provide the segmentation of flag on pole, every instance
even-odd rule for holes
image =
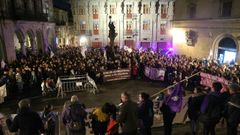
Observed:
[[[55,55],[52,50],[50,53],[50,58],[51,58]]]
[[[6,65],[5,61],[2,59],[1,64],[1,68],[4,69]]]
[[[171,110],[171,111],[176,112],[180,112],[182,107],[183,97],[183,89],[180,83],[178,83],[173,89],[171,94],[170,96],[166,98],[166,105],[168,105]]]

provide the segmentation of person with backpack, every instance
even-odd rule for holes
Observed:
[[[71,104],[68,108],[67,106],[63,112],[62,117],[63,124],[66,126],[67,134],[70,135],[85,135],[86,133],[85,120],[87,116],[87,111],[86,113],[84,105],[80,103],[77,96],[75,95],[74,94],[71,98]]]
[[[224,107],[225,106],[224,103],[225,102],[223,97],[221,93],[222,85],[220,82],[214,82],[212,85],[212,92],[211,92],[207,95],[205,97],[202,104],[201,105],[201,112],[199,120],[203,123],[203,131],[204,135],[215,135],[215,127],[218,122],[219,122],[223,115]]]
[[[52,111],[53,107],[52,105],[48,104],[44,107],[44,110],[41,117],[44,124],[46,135],[55,135],[56,122],[57,118],[56,114]]]
[[[139,111],[140,127],[140,134],[143,135],[151,135],[151,128],[153,124],[154,115],[153,108],[153,103],[150,98],[149,100],[149,95],[147,93],[143,92],[139,94]]]
[[[227,135],[237,135],[238,133],[237,129],[240,122],[240,86],[238,84],[234,83],[229,86],[230,90],[230,94],[231,94],[229,102],[227,104]]]

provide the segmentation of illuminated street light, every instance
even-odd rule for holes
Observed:
[[[185,31],[183,29],[179,28],[173,28],[170,30],[170,34],[171,34],[173,39],[173,43],[180,44],[185,44],[186,42]]]

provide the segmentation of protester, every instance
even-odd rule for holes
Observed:
[[[107,128],[109,120],[109,118],[106,112],[108,111],[104,109],[107,109],[103,107],[101,108],[95,108],[90,116],[90,117],[92,120],[92,127],[94,134],[95,135],[105,135],[106,131],[107,133]]]
[[[56,127],[57,115],[51,110],[53,110],[53,106],[49,104],[47,104],[44,108],[44,110],[41,117],[44,124],[45,129],[46,133],[46,135],[55,135],[55,131]]]
[[[137,103],[133,102],[130,97],[130,94],[126,93],[128,92],[123,92],[121,95],[121,99],[123,103],[120,109],[119,115],[118,122],[122,124],[122,135],[135,135],[137,134],[138,120],[138,107]]]
[[[232,84],[230,84],[229,89],[230,87],[230,92],[231,96],[229,101],[227,105],[227,131],[228,135],[237,135],[238,133],[237,128],[238,130],[238,126],[240,122],[240,88],[238,84],[234,83]]]
[[[68,108],[67,106],[63,112],[62,117],[63,124],[66,126],[66,129],[68,133],[68,135],[85,135],[86,133],[85,120],[87,116],[87,112],[85,110],[83,105],[78,101],[78,97],[75,95],[74,94],[71,98],[71,104]]]
[[[180,83],[178,83],[173,89],[169,89],[167,93],[168,94],[164,96],[164,100],[162,105],[160,109],[163,115],[164,127],[164,135],[171,135],[172,133],[172,124],[174,119],[176,115],[176,112],[180,112],[182,105],[183,92],[182,87]]]
[[[140,126],[140,134],[143,135],[151,135],[151,128],[153,124],[154,115],[153,108],[153,103],[148,94],[143,92],[139,94],[139,110]]]
[[[13,118],[8,118],[6,121],[8,129],[12,132],[16,132],[19,131],[19,134],[22,135],[40,135],[40,133],[44,133],[44,126],[40,117],[38,113],[35,112],[30,109],[30,101],[27,99],[22,99],[18,104],[19,109],[17,115],[12,119]]]
[[[3,121],[4,117],[2,113],[0,113],[0,135],[4,135],[3,126]]]
[[[199,87],[195,89],[194,92],[188,100],[188,112],[187,110],[188,116],[190,120],[191,131],[192,135],[197,135],[198,133],[199,125],[199,121],[200,111],[201,105],[205,96],[206,95],[202,92],[203,90]]]
[[[222,84],[218,82],[214,82],[212,85],[212,90],[204,99],[202,104],[201,105],[201,114],[199,119],[203,124],[203,129],[204,135],[215,135],[215,127],[216,125],[219,121],[223,115],[224,107],[224,102],[225,102],[223,97],[222,96],[220,92],[222,88]]]

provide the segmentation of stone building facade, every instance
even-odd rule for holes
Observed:
[[[171,28],[171,21],[173,17],[173,0],[70,0],[72,8],[73,17],[74,23],[75,36],[74,45],[88,45],[94,47],[102,47],[109,44],[109,40],[108,35],[109,31],[108,24],[111,20],[114,23],[116,30],[117,36],[115,39],[115,45],[122,47],[125,45],[131,48],[141,48],[139,47],[147,48],[151,47],[155,49],[163,48],[171,45],[171,38],[168,33],[169,28]]]
[[[74,45],[74,31],[72,25],[73,27],[73,20],[71,10],[71,6],[69,2],[69,0],[55,0],[53,1],[54,7],[54,18],[56,25],[55,30],[56,28],[56,37],[57,37],[56,41],[58,46],[70,45]]]
[[[201,58],[212,58],[219,61],[221,63],[240,62],[240,54],[239,50],[240,38],[240,7],[239,9],[240,1],[238,0],[183,0],[176,0],[175,2],[173,26],[172,34],[173,36],[173,46],[175,49],[176,53]]]
[[[16,59],[19,54],[25,55],[28,53],[36,53],[41,52],[45,53],[49,51],[49,47],[53,49],[56,47],[55,28],[55,24],[53,18],[53,5],[52,0],[0,0],[0,11],[1,9],[0,16],[0,59],[4,59],[10,62]]]

